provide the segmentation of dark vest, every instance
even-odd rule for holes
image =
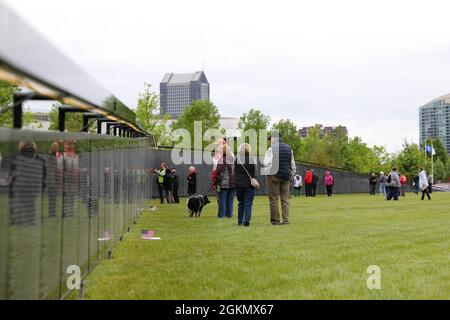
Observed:
[[[282,180],[291,180],[292,176],[291,167],[292,154],[292,150],[290,146],[280,141],[280,142],[276,143],[272,145],[273,159],[272,164],[273,168],[278,161],[278,171],[273,175]]]

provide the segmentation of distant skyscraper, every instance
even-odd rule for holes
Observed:
[[[203,71],[193,73],[183,74],[167,73],[164,77],[160,84],[160,98],[161,114],[169,114],[173,118],[177,118],[192,101],[197,100],[209,100],[210,96],[209,83]]]
[[[419,108],[420,142],[422,149],[424,146],[425,140],[431,138],[439,138],[444,145],[448,153],[450,154],[450,94],[448,94],[437,98]]]

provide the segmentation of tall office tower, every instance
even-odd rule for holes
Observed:
[[[437,98],[419,108],[420,142],[422,149],[424,146],[425,140],[431,138],[439,138],[445,146],[447,153],[450,153],[450,94],[448,94]]]
[[[193,73],[181,74],[167,73],[164,77],[160,84],[160,98],[161,114],[169,114],[172,118],[176,118],[181,115],[185,108],[194,100],[209,100],[210,96],[209,83],[203,71]]]

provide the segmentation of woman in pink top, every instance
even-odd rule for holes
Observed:
[[[326,187],[327,193],[327,194],[329,197],[332,196],[334,181],[334,179],[329,170],[325,174],[324,182]]]

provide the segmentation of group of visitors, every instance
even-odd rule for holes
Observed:
[[[307,169],[306,172],[304,181],[305,187],[305,193],[306,197],[316,197],[317,188],[319,177],[314,171],[314,169]],[[326,171],[324,178],[324,183],[326,190],[327,196],[331,197],[333,193],[334,179],[330,171]],[[303,179],[301,175],[297,172],[294,176],[292,182],[292,186],[294,190],[294,196],[299,197],[301,193],[301,189],[303,185]]]
[[[160,169],[152,169],[151,172],[156,175],[156,182],[160,199],[161,204],[165,203],[164,202],[164,195],[165,193],[167,203],[179,203],[178,189],[179,187],[179,176],[175,168],[169,168],[167,164],[164,162],[160,164]]]
[[[180,177],[177,172],[176,168],[169,168],[167,164],[164,162],[160,164],[160,169],[150,169],[150,172],[156,176],[156,182],[160,199],[160,203],[163,204],[165,198],[168,203],[178,203],[180,202],[178,193]],[[197,188],[197,173],[195,167],[191,166],[188,170],[187,180],[188,188],[188,195],[190,196],[196,194]]]
[[[212,188],[217,192],[218,206],[218,218],[232,218],[233,214],[233,204],[235,194],[238,202],[238,225],[248,227],[250,224],[255,188],[259,188],[259,184],[256,179],[257,165],[256,157],[251,155],[251,146],[246,143],[241,144],[238,149],[238,154],[234,155],[231,149],[227,143],[226,139],[219,139],[216,151],[211,179],[212,179]],[[296,172],[296,166],[293,152],[290,146],[284,143],[277,135],[273,134],[268,139],[271,145],[268,149],[264,157],[261,170],[267,178],[270,213],[270,220],[273,225],[289,224],[290,186],[293,178]],[[281,203],[281,215],[280,217],[279,202]]]
[[[408,179],[404,173],[399,173],[398,169],[395,165],[387,176],[381,171],[378,177],[374,172],[369,178],[369,195],[376,195],[376,185],[379,184],[379,191],[380,195],[385,196],[387,200],[392,200],[390,199],[398,200],[400,196],[405,197],[407,182],[408,184]],[[422,192],[422,200],[427,196],[429,200],[431,199],[430,194],[431,185],[429,181],[430,177],[426,173],[423,166],[419,166],[419,172],[414,179],[413,182],[414,190],[417,195],[420,189]]]

